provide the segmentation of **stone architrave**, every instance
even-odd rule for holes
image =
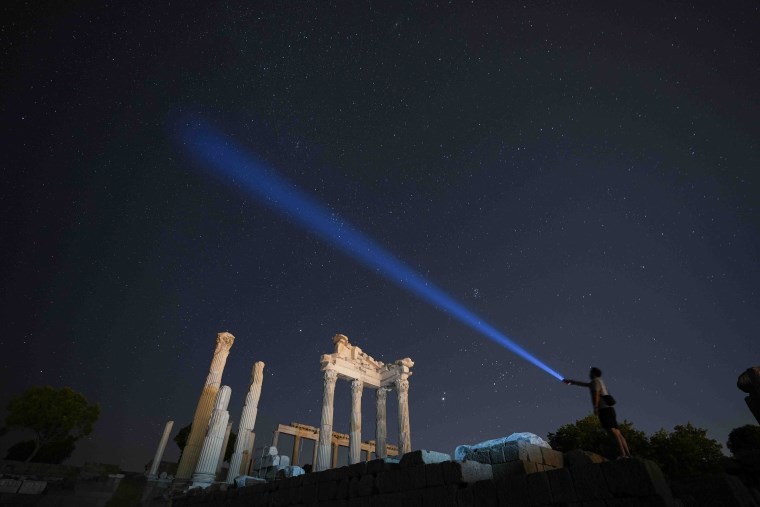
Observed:
[[[361,399],[363,388],[363,382],[359,380],[353,380],[351,384],[352,396],[352,405],[350,422],[349,445],[349,464],[355,464],[360,462],[361,458]]]
[[[409,385],[409,381],[405,379],[398,379],[395,381],[398,397],[399,406],[398,410],[399,426],[399,453],[402,455],[411,451],[410,423],[409,418],[408,395]]]
[[[262,388],[264,363],[260,361],[253,364],[249,387],[239,425],[237,438],[234,452],[230,460],[230,465],[226,481],[229,484],[234,483],[235,478],[243,474],[250,458],[250,452],[246,453],[252,445],[253,431],[257,415],[257,409]]]
[[[234,343],[235,337],[226,331],[217,334],[216,346],[207,378],[197,405],[190,432],[177,469],[175,480],[181,482],[188,481],[196,468],[211,414],[221,383],[222,375],[230,349]]]
[[[228,425],[229,413],[227,409],[230,400],[231,390],[228,386],[222,386],[218,393],[214,409],[211,416],[204,441],[195,472],[192,476],[192,487],[207,487],[214,482],[216,473],[216,468],[224,439],[225,431]]]
[[[153,479],[157,479],[157,472],[169,437],[173,427],[174,421],[168,421],[165,426],[164,431],[161,438],[148,475],[148,478]]]
[[[317,461],[313,471],[322,471],[331,467],[332,457],[332,451],[331,447],[332,443],[333,421],[334,389],[338,376],[336,371],[329,369],[324,372],[324,383],[323,402],[321,416],[321,425],[317,456]]]
[[[228,422],[223,442],[219,456],[219,458],[216,469],[215,476],[218,477],[221,471],[223,464],[229,439],[229,434],[230,436],[232,426],[232,422]]]
[[[386,422],[387,418],[386,413],[386,403],[388,388],[382,387],[377,389],[376,394],[376,445],[375,450],[376,458],[383,458],[387,457],[387,446],[386,442],[387,436],[387,429]]]

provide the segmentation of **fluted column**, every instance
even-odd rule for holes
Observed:
[[[228,422],[218,461],[215,474],[215,477],[218,477],[222,467],[224,460],[225,455],[232,426],[232,422]]]
[[[187,443],[183,451],[174,480],[181,481],[189,480],[196,468],[211,414],[221,383],[222,375],[230,349],[234,342],[234,336],[226,331],[217,334],[216,347],[207,378],[196,409]]]
[[[337,378],[337,372],[333,370],[326,370],[324,374],[324,382],[323,403],[321,417],[320,433],[318,446],[317,461],[313,471],[320,471],[325,470],[331,467],[332,454],[331,450],[333,427],[333,415],[334,391]]]
[[[359,380],[353,380],[351,384],[352,396],[352,402],[349,439],[349,464],[359,463],[361,459],[361,399],[363,388],[363,382]]]
[[[375,450],[376,458],[385,458],[387,455],[387,446],[386,407],[386,403],[388,388],[382,387],[376,390],[376,443]]]
[[[174,421],[168,421],[165,426],[164,431],[161,438],[155,455],[153,461],[151,468],[149,472],[148,477],[152,479],[156,479],[158,468],[160,464],[165,448],[167,442],[173,427]]]
[[[247,465],[244,461],[244,454],[249,448],[252,438],[252,434],[255,424],[257,413],[257,409],[262,388],[264,363],[260,361],[253,364],[249,386],[240,420],[235,448],[234,452],[230,460],[230,465],[226,481],[228,484],[232,484],[235,478],[242,474],[244,469]]]
[[[394,382],[397,390],[399,409],[398,407],[399,425],[399,456],[412,451],[411,450],[410,428],[409,415],[408,399],[409,381],[406,379],[398,379]]]
[[[207,431],[203,444],[196,469],[192,477],[193,487],[199,486],[205,488],[214,482],[219,455],[224,438],[224,434],[228,423],[229,415],[227,409],[231,393],[231,389],[227,386],[222,386],[218,393],[213,411],[211,415]]]

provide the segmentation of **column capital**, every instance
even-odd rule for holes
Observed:
[[[406,394],[408,393],[409,387],[409,383],[408,379],[395,379],[394,383],[399,395]]]
[[[216,344],[218,349],[222,349],[229,350],[232,346],[234,342],[235,338],[231,333],[227,332],[221,332],[217,334]]]
[[[380,401],[384,403],[387,398],[387,393],[388,393],[390,389],[386,387],[381,387],[376,390],[376,396],[379,402]]]
[[[324,373],[324,382],[326,387],[329,384],[335,384],[337,380],[338,376],[338,372],[332,369],[327,369]]]
[[[361,394],[363,390],[364,384],[361,380],[356,379],[351,382],[351,386],[352,392],[355,395],[361,395]]]

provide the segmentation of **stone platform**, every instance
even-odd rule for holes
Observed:
[[[385,506],[436,507],[503,506],[507,507],[558,506],[596,507],[635,506],[678,506],[659,468],[651,461],[636,459],[584,464],[567,468],[561,467],[539,470],[537,466],[498,470],[500,465],[522,461],[547,466],[547,459],[533,449],[517,448],[518,459],[508,462],[486,464],[471,460],[428,462],[424,455],[410,458],[402,457],[401,463],[389,463],[383,460],[376,460],[249,487],[208,492],[192,492],[186,496],[173,499],[173,506],[223,506],[285,507],[290,506],[349,507],[358,506],[381,507]],[[547,454],[550,468],[556,466],[557,455]]]

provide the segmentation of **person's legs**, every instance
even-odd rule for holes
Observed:
[[[613,435],[617,441],[621,456],[626,457],[630,457],[631,455],[630,451],[628,447],[627,442],[622,434],[618,428],[610,428],[609,432],[610,431]]]

